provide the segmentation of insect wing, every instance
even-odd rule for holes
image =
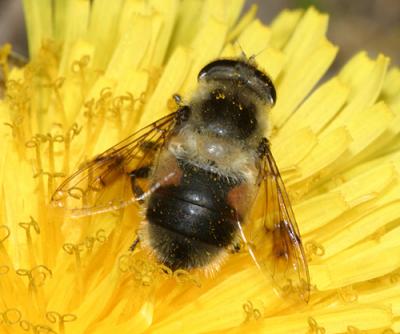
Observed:
[[[65,180],[54,193],[51,199],[51,205],[58,207],[62,207],[70,211],[72,216],[76,217],[89,215],[116,210],[141,201],[150,193],[146,172],[155,164],[158,153],[167,141],[176,123],[177,111],[164,117],[138,131],[87,163],[80,169]],[[136,193],[132,192],[134,188],[141,190]],[[130,174],[135,175],[133,184]]]
[[[268,148],[262,163],[260,177],[260,186],[255,205],[261,203],[261,210],[262,214],[261,218],[255,220],[247,227],[243,229],[239,226],[242,236],[245,240],[249,248],[250,253],[257,265],[262,271],[272,277],[274,285],[282,296],[295,295],[308,302],[309,298],[310,280],[306,257],[302,244],[299,231],[283,181],[271,152]],[[255,211],[260,212],[257,208]]]

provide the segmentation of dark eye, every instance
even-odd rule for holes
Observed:
[[[223,59],[219,59],[208,64],[199,72],[198,81],[225,81],[238,82],[238,84],[246,86],[258,96],[262,100],[266,103],[272,106],[276,103],[276,91],[271,79],[264,73],[249,63],[239,60]]]

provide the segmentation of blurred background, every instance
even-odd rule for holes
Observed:
[[[312,5],[322,11],[330,14],[330,21],[328,33],[328,38],[341,48],[333,67],[339,67],[360,49],[367,50],[370,55],[374,57],[380,52],[392,58],[392,63],[400,65],[400,0],[280,0],[247,0],[246,9],[256,2],[259,6],[258,15],[261,20],[268,24],[283,8],[306,8]],[[15,51],[23,55],[27,55],[27,46],[21,0],[0,0],[0,45],[6,42],[11,42]]]
[[[400,0],[257,0],[247,0],[247,6],[255,3],[259,6],[258,15],[263,21],[269,23],[283,8],[307,8],[314,5],[318,10],[328,13],[330,17],[328,31],[328,39],[339,47],[339,52],[331,70],[341,67],[352,55],[361,50],[366,50],[372,58],[378,54],[382,53],[390,57],[393,64],[400,65]]]

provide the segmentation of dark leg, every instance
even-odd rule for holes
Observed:
[[[260,158],[263,158],[267,153],[269,149],[270,151],[270,144],[268,139],[264,137],[259,144],[258,149],[258,154]]]
[[[151,168],[150,166],[143,166],[129,173],[129,175],[131,179],[131,185],[132,191],[135,197],[136,198],[140,198],[144,193],[143,189],[137,184],[136,180],[139,179],[143,179],[148,178]],[[139,200],[139,203],[142,204],[144,200]]]
[[[133,179],[141,179],[149,177],[150,172],[151,168],[151,166],[143,166],[136,169],[134,170],[129,173],[130,177]]]
[[[234,242],[233,244],[229,246],[229,250],[231,254],[239,253],[242,249],[242,246],[240,242]]]
[[[132,251],[133,252],[140,240],[138,236],[130,247],[129,250],[130,251]]]

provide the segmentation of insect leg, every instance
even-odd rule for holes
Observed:
[[[144,192],[142,188],[137,184],[136,180],[139,179],[145,179],[149,177],[151,169],[151,165],[146,165],[148,166],[143,166],[136,169],[130,172],[129,175],[131,179],[131,185],[134,196],[137,198],[144,194]],[[129,248],[129,251],[133,252],[140,241],[140,239],[138,235],[135,240]],[[143,200],[139,200],[139,203],[143,204]]]
[[[262,158],[266,155],[268,150],[269,150],[270,146],[269,140],[268,139],[264,137],[259,144],[258,149],[257,149],[259,157]]]
[[[140,241],[139,237],[137,237],[133,243],[129,248],[129,251],[133,252],[137,245]]]
[[[143,166],[139,168],[130,172],[129,175],[131,179],[131,183],[132,191],[135,197],[138,198],[144,194],[144,192],[142,188],[137,184],[136,180],[139,179],[143,179],[148,178],[149,174],[150,174],[151,166]],[[139,200],[139,203],[142,204],[144,200]]]
[[[241,246],[240,242],[234,242],[229,248],[230,253],[233,254],[240,253],[242,249],[242,244]]]

